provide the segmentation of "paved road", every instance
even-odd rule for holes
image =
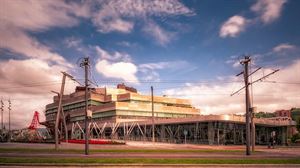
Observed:
[[[2,154],[0,150],[0,157],[91,157],[114,158],[300,158],[300,147],[285,148],[287,147],[280,147],[273,149],[269,149],[265,146],[257,146],[256,148],[258,152],[254,153],[250,156],[246,156],[241,152],[212,152],[176,153],[102,153],[92,153],[88,156],[81,154],[75,153],[71,154],[61,153],[17,153],[15,152],[3,153]],[[221,146],[199,145],[170,144],[145,142],[127,142],[127,145],[90,145],[90,149],[155,149],[165,149],[188,150],[197,150],[206,149],[231,150],[243,150],[246,148],[243,146]],[[53,149],[55,144],[39,144],[17,143],[0,143],[0,148],[18,148],[41,149]],[[72,144],[62,143],[60,146],[61,149],[84,149],[84,144]]]
[[[242,159],[247,158],[257,159],[266,158],[298,158],[300,159],[299,155],[288,154],[274,153],[269,153],[261,152],[253,154],[249,156],[246,156],[240,153],[224,153],[220,152],[208,153],[204,152],[204,153],[199,152],[191,153],[109,153],[111,152],[103,153],[104,152],[98,153],[91,153],[91,154],[87,156],[83,154],[69,153],[22,153],[10,152],[8,153],[0,153],[0,157],[37,157],[42,158],[57,157],[62,158],[60,157],[69,158],[75,157],[86,158],[221,158],[219,159],[226,158]]]

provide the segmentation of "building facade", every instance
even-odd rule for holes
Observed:
[[[119,84],[116,88],[89,88],[88,97],[88,106],[92,113],[92,121],[97,122],[109,122],[116,123],[120,122],[141,121],[146,120],[152,117],[152,101],[151,96],[139,94],[134,88],[128,87],[123,84]],[[161,96],[154,96],[154,118],[180,118],[191,117],[200,115],[200,110],[192,106],[189,100],[165,97]],[[85,87],[77,87],[74,93],[67,95],[63,95],[62,103],[65,116],[66,116],[67,126],[70,131],[71,128],[71,124],[78,121],[81,125],[84,123],[85,115]],[[46,105],[45,115],[48,125],[54,124],[58,107],[59,97],[54,95],[52,104]]]
[[[291,118],[291,110],[278,110],[274,112],[275,116],[278,117],[287,117]]]
[[[152,141],[153,123],[154,127],[155,141],[161,142],[176,143],[216,144],[244,144],[246,136],[245,121],[245,116],[227,115],[200,115],[200,110],[192,106],[189,100],[183,99],[172,98],[161,96],[154,96],[154,124],[152,121],[152,101],[151,96],[139,94],[134,88],[128,87],[123,84],[119,84],[116,88],[90,88],[88,94],[88,106],[93,114],[89,126],[90,138],[104,138],[120,140]],[[74,93],[63,96],[62,104],[67,126],[68,135],[69,139],[84,139],[85,129],[84,131],[85,108],[85,87],[77,87]],[[290,134],[288,130],[297,124],[289,117],[275,117],[273,118],[257,118],[254,120],[256,129],[255,131],[256,137],[255,142],[258,144],[266,144],[268,143],[271,132],[276,131],[276,139],[278,144],[286,144]],[[58,97],[55,95],[51,104],[46,105],[46,122],[48,126],[54,128],[54,124],[58,106]],[[62,123],[60,128],[63,133],[64,131]]]

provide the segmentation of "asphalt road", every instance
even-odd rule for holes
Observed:
[[[178,158],[176,159],[185,158],[216,158],[221,159],[226,158],[230,159],[231,158],[238,159],[251,158],[255,159],[268,158],[276,158],[280,159],[287,158],[300,158],[299,154],[297,155],[290,154],[274,153],[269,153],[263,152],[255,153],[249,156],[246,156],[239,152],[227,153],[218,152],[210,153],[203,152],[203,153],[199,152],[191,153],[113,153],[109,152],[105,153],[101,152],[102,153],[91,153],[88,155],[81,154],[75,153],[22,153],[10,152],[8,153],[0,153],[0,157],[37,157],[42,158],[42,157],[46,158],[53,157],[53,158],[57,157],[62,158],[60,157],[69,158],[75,157],[86,158],[169,158],[167,159],[174,158]]]

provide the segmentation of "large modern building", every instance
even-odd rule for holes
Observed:
[[[136,89],[128,87],[123,84],[119,84],[116,89],[112,88],[90,88],[88,94],[88,105],[93,114],[92,119],[93,122],[107,122],[114,123],[146,120],[152,117],[152,101],[151,96],[142,95],[138,93]],[[201,111],[192,106],[189,100],[158,96],[154,96],[153,100],[154,104],[154,118],[177,118],[199,116]],[[74,93],[68,95],[64,95],[62,100],[63,108],[69,128],[71,128],[70,124],[77,122],[81,125],[83,124],[85,116],[85,87],[77,87]],[[53,103],[46,105],[46,109],[45,114],[48,125],[54,124],[58,107],[58,96],[54,96]]]
[[[161,142],[180,143],[219,144],[244,144],[246,135],[245,126],[245,117],[233,115],[200,115],[200,110],[192,106],[189,100],[183,99],[172,98],[161,96],[154,96],[154,124],[155,140]],[[127,140],[152,140],[152,101],[151,96],[139,94],[136,89],[119,84],[116,89],[108,88],[90,88],[88,96],[88,105],[93,114],[89,126],[91,138],[107,138]],[[83,139],[85,131],[83,126],[85,117],[85,87],[77,87],[74,93],[63,96],[62,104],[66,119],[68,134],[71,139]],[[286,144],[289,136],[289,128],[295,126],[296,123],[289,117],[277,117],[273,118],[254,118],[256,130],[255,142],[258,144],[267,144],[269,140],[271,133],[275,131],[278,144]],[[54,95],[53,103],[47,105],[45,114],[46,116],[46,122],[48,126],[53,128],[54,123],[58,106],[58,97]],[[65,130],[60,127],[62,132]]]

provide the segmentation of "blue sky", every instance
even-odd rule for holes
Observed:
[[[78,65],[78,59],[88,55],[92,60],[91,70],[96,82],[101,86],[109,86],[122,82],[137,88],[144,93],[149,93],[149,87],[153,84],[157,94],[188,98],[206,114],[235,113],[243,112],[242,95],[232,98],[220,105],[214,103],[219,100],[227,99],[228,94],[242,85],[241,79],[233,76],[243,69],[238,63],[244,54],[252,55],[252,68],[263,66],[264,70],[258,73],[256,77],[260,77],[265,73],[280,67],[282,71],[269,80],[278,80],[285,84],[275,86],[281,89],[269,90],[270,86],[262,83],[258,85],[256,91],[257,95],[267,95],[272,92],[272,97],[257,98],[257,102],[263,111],[273,111],[279,108],[288,108],[299,106],[299,84],[287,84],[299,82],[299,74],[300,58],[299,54],[300,38],[299,10],[300,2],[296,0],[252,0],[236,1],[220,0],[216,1],[204,0],[178,1],[180,0],[130,1],[117,0],[109,1],[102,0],[94,1],[40,1],[36,0],[14,1],[4,0],[1,5],[0,40],[0,64],[1,98],[6,99],[13,96],[15,103],[21,105],[21,100],[27,99],[29,106],[26,110],[43,109],[52,97],[48,90],[58,90],[61,76],[60,71],[66,71],[72,74],[78,79],[83,79],[83,71]],[[278,99],[278,95],[289,89],[284,99]],[[33,88],[27,85],[41,84]],[[40,99],[40,103],[36,103],[36,98]],[[24,105],[15,111],[24,109]],[[28,114],[26,118],[30,118],[32,114]],[[295,76],[285,75],[291,73]]]
[[[135,64],[142,64],[164,62],[182,61],[186,63],[181,67],[174,69],[174,67],[158,70],[160,80],[165,80],[181,79],[188,80],[201,80],[212,79],[218,76],[226,76],[236,72],[231,66],[224,63],[233,56],[241,56],[244,54],[254,55],[268,52],[278,45],[285,43],[295,46],[299,46],[299,24],[297,24],[299,13],[297,9],[299,2],[295,1],[289,1],[285,3],[280,11],[280,15],[270,23],[252,23],[246,27],[244,31],[240,33],[235,37],[220,37],[220,28],[224,22],[234,15],[240,15],[248,19],[255,19],[256,14],[250,10],[251,6],[255,4],[255,1],[218,1],[218,3],[211,1],[181,1],[181,5],[190,10],[188,14],[159,16],[147,16],[147,18],[130,17],[127,19],[134,23],[134,27],[129,32],[115,31],[101,33],[91,20],[83,18],[79,18],[79,23],[71,27],[55,27],[46,31],[38,32],[31,32],[33,37],[43,44],[50,46],[52,50],[58,53],[71,63],[75,64],[78,58],[88,55],[96,61],[100,58],[91,48],[97,46],[110,53],[118,52],[128,54],[132,59]],[[149,20],[165,32],[167,42],[160,42],[160,40],[142,31]],[[273,54],[272,58],[264,60],[258,63],[274,61],[274,65],[283,65],[290,64],[292,60],[296,58],[296,55],[286,56],[284,61],[276,62],[276,54]],[[69,47],[65,43],[67,39],[80,41],[79,46]],[[89,51],[81,52],[76,50],[77,47],[84,47]],[[107,79],[95,74],[96,77],[99,81]],[[179,74],[175,76],[169,74],[174,72]],[[145,74],[136,74],[140,78]],[[185,71],[187,72],[177,73],[180,71]]]

